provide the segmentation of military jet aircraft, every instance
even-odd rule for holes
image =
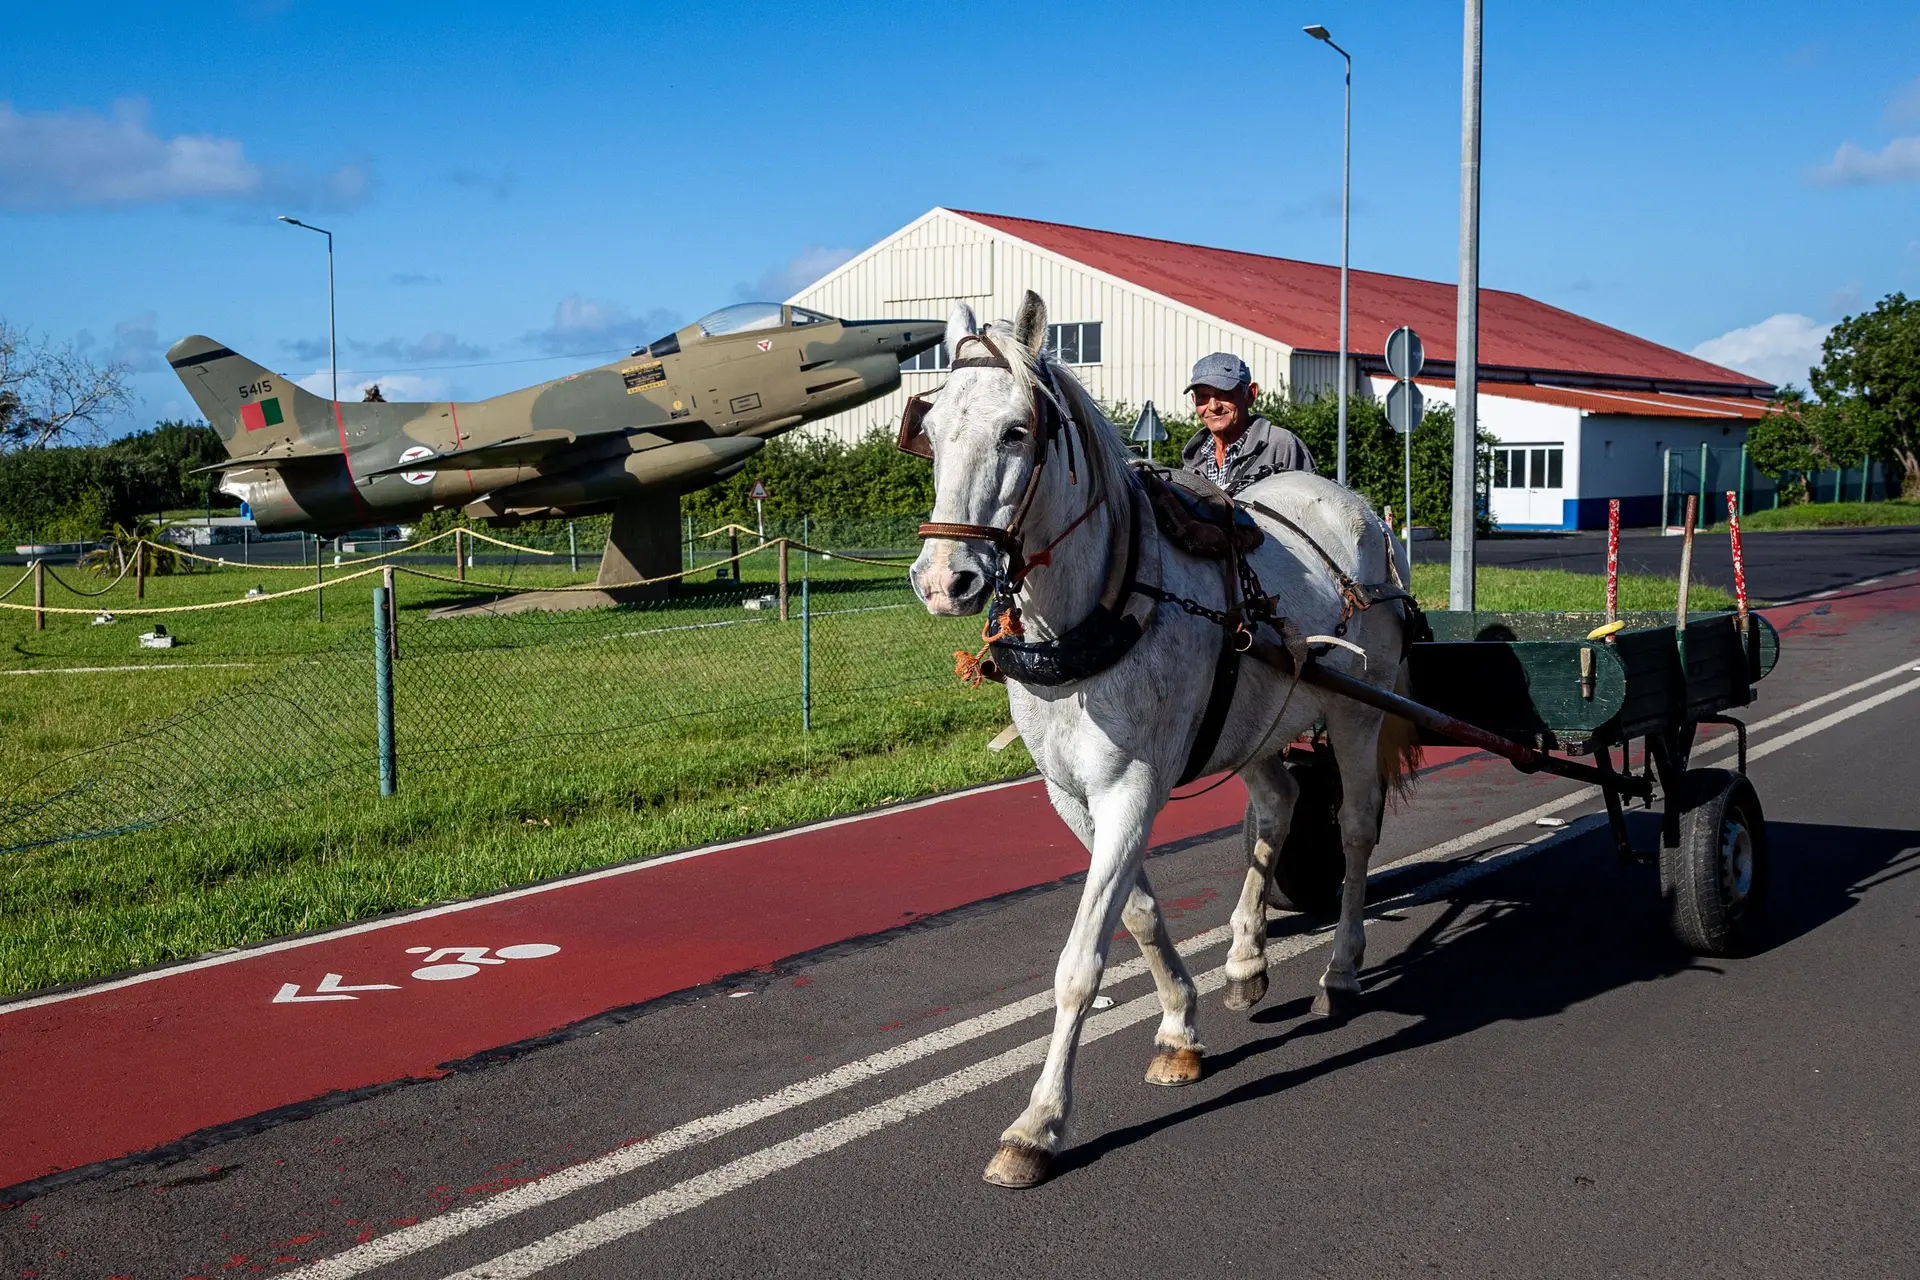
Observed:
[[[168,350],[168,361],[226,447],[221,490],[245,501],[261,531],[302,530],[331,534],[455,506],[493,524],[614,512],[613,532],[600,580],[615,583],[679,570],[678,497],[734,473],[770,436],[885,395],[900,384],[900,363],[942,341],[943,320],[843,320],[788,304],[746,303],[723,308],[615,362],[477,402],[343,403],[326,400],[203,335],[184,338]]]

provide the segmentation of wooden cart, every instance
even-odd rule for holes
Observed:
[[[1598,785],[1603,793],[1616,846],[1622,858],[1656,863],[1675,936],[1698,952],[1719,955],[1741,950],[1756,928],[1767,890],[1767,838],[1761,805],[1746,772],[1746,728],[1727,713],[1752,703],[1754,684],[1774,667],[1779,635],[1759,614],[1726,612],[1697,615],[1680,628],[1670,613],[1622,613],[1625,628],[1601,640],[1586,638],[1606,621],[1600,613],[1427,613],[1434,638],[1411,647],[1411,696],[1402,698],[1311,663],[1302,678],[1414,721],[1426,742],[1455,742],[1500,754],[1525,772],[1549,772]],[[1273,877],[1281,905],[1317,912],[1334,910],[1344,872],[1337,825],[1339,775],[1323,745],[1288,756],[1302,793]],[[1687,767],[1699,724],[1731,724],[1738,738],[1737,769]],[[1625,800],[1652,802],[1657,792],[1664,805],[1658,850],[1635,850],[1625,820]],[[1641,773],[1628,772],[1633,740],[1642,740]],[[1243,821],[1243,839],[1252,846],[1253,815]]]

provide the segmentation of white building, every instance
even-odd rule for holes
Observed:
[[[1213,351],[1229,351],[1246,360],[1258,385],[1302,398],[1338,387],[1338,267],[1008,217],[935,208],[790,298],[790,302],[848,318],[945,318],[956,301],[967,301],[982,319],[1011,316],[1028,288],[1046,299],[1056,348],[1102,401],[1185,412],[1184,387],[1194,361]],[[1498,438],[1491,510],[1501,527],[1545,529],[1604,527],[1607,499],[1620,497],[1626,524],[1660,521],[1666,451],[1741,444],[1747,423],[1761,416],[1773,386],[1511,292],[1481,291],[1479,413],[1482,427]],[[1361,271],[1350,272],[1350,386],[1354,395],[1383,395],[1388,384],[1382,353],[1387,335],[1402,324],[1414,326],[1427,352],[1427,398],[1450,403],[1456,305],[1454,285]],[[852,440],[895,424],[906,396],[936,386],[947,355],[942,347],[909,363],[900,392],[812,427]]]

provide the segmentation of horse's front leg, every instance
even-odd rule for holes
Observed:
[[[1163,1018],[1154,1039],[1155,1053],[1146,1072],[1146,1082],[1167,1087],[1197,1082],[1201,1075],[1201,1054],[1205,1051],[1197,1036],[1197,990],[1183,960],[1170,938],[1143,863],[1122,911],[1121,920],[1139,947],[1154,981],[1163,1008]],[[1093,823],[1085,802],[1065,789],[1049,783],[1048,790],[1056,811],[1092,854],[1094,846]]]
[[[1045,1062],[1023,1113],[1001,1136],[999,1148],[983,1175],[988,1182],[1012,1188],[1031,1187],[1043,1181],[1066,1126],[1071,1104],[1071,1076],[1081,1028],[1099,985],[1109,943],[1129,894],[1134,890],[1153,813],[1155,792],[1149,768],[1136,765],[1119,784],[1091,797],[1087,808],[1094,826],[1090,867],[1072,930],[1059,958],[1055,979],[1056,1019]]]
[[[1233,936],[1225,967],[1227,983],[1223,1002],[1230,1011],[1250,1010],[1263,999],[1269,986],[1265,953],[1267,922],[1266,898],[1272,882],[1274,861],[1287,836],[1300,787],[1285,766],[1284,753],[1279,751],[1242,771],[1256,822],[1256,837],[1252,844],[1242,890],[1231,917]]]
[[[1340,909],[1329,965],[1321,980],[1322,989],[1312,1007],[1315,1014],[1325,1016],[1349,1013],[1357,1003],[1361,990],[1357,972],[1365,954],[1364,913],[1368,865],[1379,838],[1384,785],[1376,755],[1382,713],[1354,704],[1343,704],[1328,714],[1328,732],[1339,766],[1343,800],[1338,814],[1346,865]]]

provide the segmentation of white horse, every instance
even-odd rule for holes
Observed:
[[[971,615],[999,599],[987,625],[1003,630],[1011,576],[1028,645],[1067,635],[1077,650],[1113,656],[1095,632],[1142,632],[1118,660],[1094,674],[1050,684],[1023,684],[1018,670],[1006,671],[1011,711],[1060,816],[1090,850],[1090,870],[1055,976],[1056,1020],[1046,1061],[1024,1112],[1005,1130],[984,1177],[997,1185],[1028,1188],[1043,1180],[1068,1122],[1073,1056],[1118,922],[1142,947],[1163,1007],[1147,1082],[1184,1086],[1202,1075],[1194,983],[1167,932],[1143,868],[1150,825],[1178,779],[1202,725],[1222,644],[1221,626],[1158,595],[1224,612],[1230,601],[1222,564],[1191,556],[1159,534],[1116,431],[1072,375],[1045,352],[1045,304],[1029,291],[1016,321],[980,330],[968,306],[956,306],[944,335],[955,366],[938,396],[910,408],[902,439],[923,430],[934,467],[935,507],[910,577],[916,593],[934,615]],[[1314,1012],[1338,1013],[1358,995],[1367,864],[1378,839],[1382,800],[1418,754],[1405,722],[1295,680],[1269,626],[1262,643],[1271,660],[1243,662],[1234,696],[1203,772],[1238,769],[1248,786],[1259,832],[1233,917],[1225,1002],[1230,1010],[1248,1010],[1266,994],[1266,899],[1274,852],[1284,840],[1298,790],[1281,757],[1288,742],[1323,719],[1344,790],[1339,820],[1346,872],[1338,928]],[[1290,473],[1266,478],[1240,496],[1288,517],[1298,529],[1263,519],[1266,540],[1248,559],[1275,609],[1306,634],[1342,632],[1354,649],[1323,645],[1322,663],[1388,689],[1402,670],[1407,622],[1398,608],[1350,609],[1316,543],[1359,583],[1408,582],[1405,554],[1363,498],[1318,476]],[[1151,596],[1116,584],[1128,559]]]

